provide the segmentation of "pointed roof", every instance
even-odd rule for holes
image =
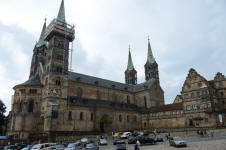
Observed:
[[[41,47],[39,46],[46,45],[47,47],[47,42],[45,40],[44,36],[46,29],[46,18],[41,32],[41,34],[39,40],[36,44],[36,47]]]
[[[150,43],[149,36],[148,39],[148,51],[147,58],[147,62],[152,64],[153,63],[155,62],[155,59],[153,55]]]
[[[127,70],[133,70],[134,68],[131,55],[130,50],[130,46],[129,48],[129,52],[128,61]]]
[[[64,1],[65,0],[62,0],[58,14],[57,19],[58,20],[64,23],[66,23],[65,14]]]

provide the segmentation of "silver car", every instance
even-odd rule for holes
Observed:
[[[186,141],[184,141],[181,137],[175,136],[177,137],[173,137],[169,139],[170,146],[181,147],[186,147],[187,145]]]

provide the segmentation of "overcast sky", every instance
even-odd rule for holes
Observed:
[[[75,25],[76,37],[74,41],[73,64],[73,71],[120,82],[124,82],[124,72],[126,68],[128,59],[128,45],[131,45],[131,52],[134,65],[138,73],[138,83],[144,82],[144,67],[147,57],[147,38],[149,34],[153,53],[159,66],[160,82],[162,87],[165,92],[165,103],[172,103],[176,95],[180,93],[183,83],[190,68],[193,68],[208,80],[212,80],[217,72],[222,72],[225,76],[226,52],[226,0],[119,0],[65,0],[66,18],[67,22]],[[48,24],[57,15],[61,0],[0,0],[0,96],[10,111],[11,96],[13,93],[12,87],[27,80],[29,75],[32,54],[35,43],[38,39],[46,16]]]

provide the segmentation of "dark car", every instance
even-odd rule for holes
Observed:
[[[157,136],[156,134],[155,141],[158,142],[163,142],[164,141],[162,136],[158,134]]]
[[[128,139],[128,144],[136,144],[136,137],[134,136],[129,136]]]
[[[152,138],[151,138],[148,136],[137,136],[137,138],[135,139],[139,140],[139,141],[141,145],[148,144],[154,144],[157,142]]]
[[[182,138],[177,136],[178,137],[171,137],[169,140],[170,146],[181,147],[186,147],[187,145],[187,144]]]
[[[124,140],[120,140],[116,142],[116,150],[126,150],[126,144]]]
[[[5,145],[4,150],[17,150],[17,146],[15,145],[11,145],[10,146],[6,146]]]
[[[95,143],[90,143],[88,144],[87,144],[85,149],[88,150],[99,150],[99,146]]]
[[[121,141],[121,139],[116,137],[114,137],[113,140],[113,145],[116,145],[117,141]]]

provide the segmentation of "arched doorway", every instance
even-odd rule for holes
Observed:
[[[101,117],[99,125],[101,133],[102,132],[108,132],[112,131],[112,119],[107,115],[105,114]]]

